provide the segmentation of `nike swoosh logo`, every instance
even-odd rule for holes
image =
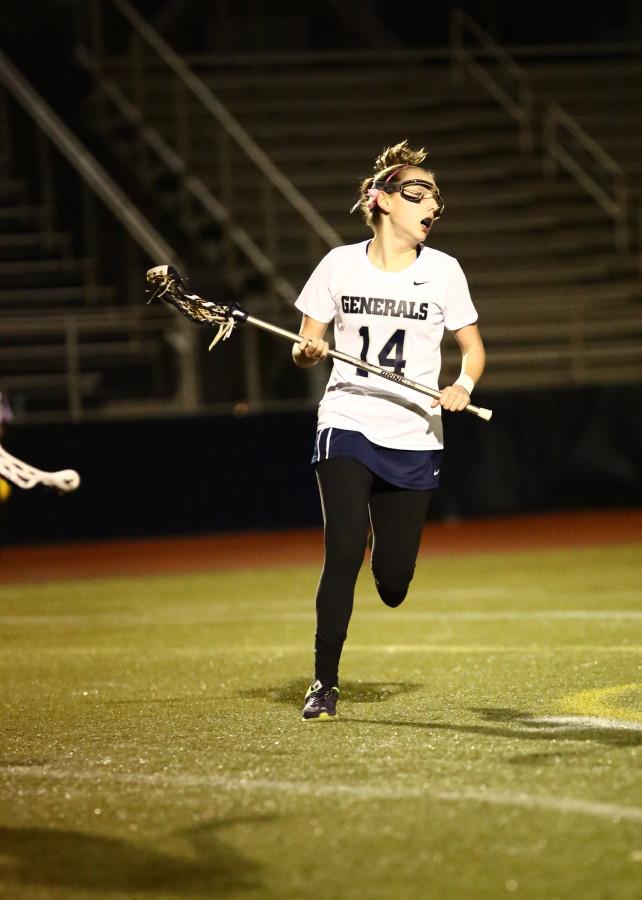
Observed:
[[[429,281],[420,282],[414,281],[413,280],[413,284],[416,286],[424,285],[430,283]]]
[[[439,474],[440,470],[438,469],[436,470],[434,470],[433,475],[436,476]]]

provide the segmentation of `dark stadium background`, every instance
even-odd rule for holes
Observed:
[[[27,460],[52,459],[52,468],[74,467],[82,474],[82,488],[74,495],[60,498],[41,489],[16,493],[0,510],[0,532],[4,543],[27,543],[131,536],[176,535],[232,530],[319,526],[320,514],[313,474],[309,464],[314,428],[313,411],[237,415],[199,416],[7,426],[3,442],[16,455]],[[483,382],[474,400],[495,410],[490,426],[468,416],[446,417],[447,452],[441,488],[431,515],[439,520],[548,511],[633,507],[642,503],[642,384],[483,392]],[[4,1],[0,14],[1,45],[65,120],[82,128],[78,115],[88,84],[73,62],[73,29],[68,26],[80,6],[72,0],[29,2]],[[635,2],[557,4],[555,10],[539,2],[482,1],[457,3],[503,44],[642,40],[642,12]],[[333,3],[299,4],[288,20],[289,3],[246,3],[250,15],[246,35],[247,51],[258,50],[262,41],[279,51],[350,49],[359,45],[355,31],[333,20]],[[406,46],[447,46],[451,3],[371,4],[382,22]],[[137,0],[137,9],[153,18],[165,13],[172,22],[165,35],[178,51],[203,52],[219,49],[215,18],[208,3],[159,3]],[[364,4],[354,3],[356,16]],[[305,377],[293,369],[292,378]]]

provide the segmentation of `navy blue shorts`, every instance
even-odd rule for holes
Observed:
[[[438,487],[443,450],[407,450],[382,447],[371,442],[360,432],[330,427],[317,432],[312,463],[335,457],[350,457],[360,462],[381,479],[397,487],[412,490],[431,490]]]

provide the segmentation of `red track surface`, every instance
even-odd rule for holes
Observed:
[[[316,530],[230,534],[180,538],[131,540],[0,549],[0,583],[25,582],[78,578],[206,571],[234,568],[246,568],[321,563],[323,556],[322,533]],[[431,555],[451,555],[471,553],[524,551],[549,548],[638,543],[642,551],[642,509],[608,512],[591,512],[477,520],[448,524],[440,523],[426,526],[421,553]]]

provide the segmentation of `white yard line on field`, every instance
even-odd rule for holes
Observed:
[[[219,775],[112,773],[101,770],[79,772],[51,769],[45,766],[10,766],[3,769],[0,773],[14,778],[73,783],[78,781],[90,782],[98,788],[106,783],[156,786],[165,789],[216,789],[245,792],[267,792],[278,795],[288,794],[293,796],[332,797],[342,796],[359,800],[381,800],[422,799],[460,803],[476,803],[530,809],[539,809],[550,812],[585,815],[610,820],[615,823],[622,821],[642,822],[642,807],[556,796],[496,791],[490,789],[466,788],[459,790],[447,789],[425,783],[409,784],[354,785],[334,782],[304,780],[300,781],[244,778],[230,778]]]
[[[553,646],[533,644],[518,645],[446,644],[430,643],[420,644],[393,644],[385,645],[379,644],[351,645],[346,643],[343,652],[364,652],[375,651],[392,654],[403,653],[441,652],[446,653],[517,653],[521,655],[536,654],[550,654],[568,652],[607,653],[642,653],[642,646],[638,644],[599,645],[583,644],[561,644]]]
[[[546,726],[546,732],[556,731],[565,732],[580,731],[589,729],[608,730],[642,731],[642,721],[631,721],[615,718],[596,716],[546,716],[530,718],[521,723],[520,731],[528,730],[534,733],[541,732],[541,726]],[[636,715],[635,710],[627,710],[626,713],[632,716]],[[535,728],[527,728],[530,723]]]
[[[194,659],[241,654],[250,654],[264,659],[289,654],[309,654],[309,643],[294,644],[242,644],[214,647],[205,646],[193,647],[169,647],[163,644],[134,648],[126,645],[90,646],[56,646],[40,647],[32,651],[35,659],[45,656],[59,656],[69,660],[74,656],[104,657],[113,656],[125,657],[132,655],[140,662],[150,659],[177,658]],[[418,643],[406,644],[382,644],[373,642],[365,644],[346,643],[343,653],[366,653],[399,654],[412,653],[483,654],[553,655],[567,653],[596,654],[642,654],[642,644],[593,645],[589,644],[559,644],[554,646],[533,644],[523,645]],[[0,650],[0,665],[12,666],[30,664],[25,657],[25,647],[8,646]]]
[[[433,620],[492,621],[506,621],[589,620],[637,620],[642,621],[642,611],[638,610],[539,610],[518,611],[504,610],[494,611],[415,611],[401,612],[405,617],[412,618]],[[381,614],[387,615],[382,609]],[[374,613],[368,612],[366,614],[372,615]]]
[[[222,623],[297,620],[306,621],[314,619],[314,610],[283,610],[268,609],[259,613],[231,606],[220,607],[214,606],[191,611],[177,609],[167,610],[160,609],[141,613],[111,613],[20,615],[0,615],[0,624],[8,627],[23,626],[27,627],[76,626],[112,627],[147,626],[218,624]],[[400,623],[406,620],[445,621],[558,621],[562,620],[613,621],[642,621],[642,610],[536,610],[520,611],[516,610],[470,611],[417,611],[403,607],[398,614]],[[390,620],[390,610],[382,609],[359,609],[359,618]]]
[[[433,603],[436,598],[450,600],[469,600],[475,603],[480,600],[504,598],[514,599],[517,593],[522,600],[526,599],[531,600],[547,595],[546,590],[537,585],[529,587],[521,585],[517,587],[508,585],[492,585],[481,587],[449,587],[440,584],[438,588],[426,589],[411,586],[409,600]],[[586,588],[570,589],[555,586],[554,591],[555,600],[568,599],[580,599],[586,597]],[[639,598],[639,588],[633,587],[629,588],[608,589],[608,598]],[[593,595],[600,599],[600,594],[594,590]]]

